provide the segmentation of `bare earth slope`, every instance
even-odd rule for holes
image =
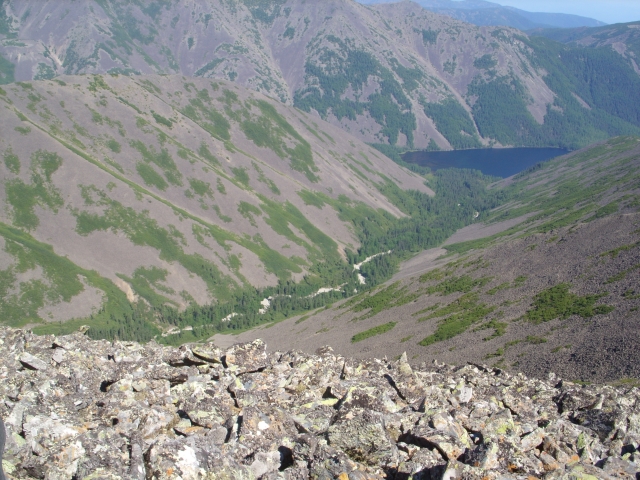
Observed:
[[[290,279],[300,279],[314,263],[342,259],[345,248],[357,249],[359,243],[350,222],[338,213],[354,208],[383,211],[395,217],[403,215],[380,191],[379,186],[391,180],[403,188],[431,193],[420,178],[331,125],[230,82],[181,77],[133,77],[108,75],[64,77],[54,80],[6,85],[0,91],[0,179],[0,266],[3,321],[21,325],[38,320],[56,321],[88,316],[104,308],[141,297],[152,304],[168,304],[181,308],[192,302],[202,304],[228,299],[234,290],[247,286],[261,287]],[[324,195],[313,201],[307,198],[310,191]]]
[[[640,327],[640,213],[640,145],[638,139],[620,139],[555,160],[540,168],[504,182],[519,192],[512,202],[496,210],[486,231],[489,237],[444,246],[452,256],[438,258],[446,251],[428,251],[407,262],[396,276],[384,286],[327,309],[229,338],[216,336],[217,343],[262,338],[275,350],[291,345],[309,351],[328,343],[339,352],[363,358],[373,355],[393,358],[406,351],[410,360],[487,363],[541,377],[552,371],[573,380],[604,381],[640,377],[640,344],[636,333]]]

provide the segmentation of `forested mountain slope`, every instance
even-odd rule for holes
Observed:
[[[406,189],[427,200],[433,192],[424,185],[424,178],[403,168],[333,126],[228,81],[152,76],[84,75],[4,85],[0,90],[0,320],[15,325],[93,318],[99,323],[135,319],[135,306],[182,309],[188,306],[233,302],[247,292],[305,278],[304,295],[310,295],[322,287],[333,288],[356,279],[346,255],[357,257],[367,218],[381,229],[406,216],[397,198]],[[459,215],[470,220],[472,211],[467,210]]]
[[[467,227],[450,239],[443,248],[426,251],[400,266],[400,272],[386,284],[328,308],[231,338],[215,337],[216,342],[241,341],[261,337],[275,350],[291,344],[309,352],[327,343],[338,352],[365,358],[385,355],[392,359],[405,351],[413,362],[438,360],[458,364],[466,362],[485,363],[538,376],[546,376],[552,370],[567,379],[586,381],[609,381],[640,377],[640,344],[636,333],[640,327],[640,137],[625,137],[612,140],[541,165],[491,187],[504,193],[506,201],[499,207],[480,216],[484,223]]]
[[[539,29],[531,32],[531,35],[542,36],[562,43],[594,48],[605,47],[612,49],[624,57],[631,65],[638,74],[640,74],[640,21],[636,22],[624,23],[593,28],[551,29]]]
[[[497,145],[561,146],[575,149],[617,134],[640,134],[640,105],[626,101],[630,92],[640,91],[640,78],[630,64],[609,48],[583,49],[537,38],[507,27],[479,27],[427,11],[412,2],[366,6],[351,0],[304,1],[300,0],[188,0],[124,1],[8,0],[0,7],[0,81],[52,78],[57,75],[85,73],[170,74],[229,79],[308,112],[312,112],[369,143],[385,143],[402,147],[463,148]]]

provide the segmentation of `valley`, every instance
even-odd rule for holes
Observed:
[[[287,480],[638,479],[640,460],[640,105],[638,22],[610,25],[573,15],[532,13],[483,1],[273,0],[0,0],[0,478],[35,479]]]
[[[37,334],[68,334],[88,324],[92,339],[151,341],[174,345],[213,339],[227,343],[264,336],[272,349],[296,345],[311,353],[321,343],[359,357],[408,354],[412,361],[434,360],[483,362],[540,376],[553,369],[580,381],[611,381],[638,376],[634,341],[604,334],[622,318],[633,328],[637,319],[636,273],[640,107],[627,99],[630,92],[640,92],[633,24],[564,31],[538,30],[530,35],[513,28],[473,25],[423,9],[414,3],[364,5],[348,0],[309,2],[290,0],[108,2],[93,0],[71,10],[65,2],[10,0],[0,8],[0,203],[0,316],[5,325],[32,329]],[[401,160],[407,149],[444,150],[518,146],[560,148],[571,153],[501,180],[472,169],[430,169]],[[538,322],[531,315],[550,297],[567,306]],[[601,360],[582,360],[583,350],[602,349]]]
[[[612,140],[604,144],[556,159],[491,186],[511,193],[511,200],[484,215],[486,228],[479,223],[461,230],[438,249],[428,250],[398,267],[400,272],[382,286],[326,308],[230,338],[214,337],[214,341],[225,343],[263,338],[275,351],[294,344],[303,351],[314,352],[318,345],[328,344],[341,354],[366,358],[374,354],[395,358],[406,352],[409,359],[416,362],[439,360],[448,363],[472,362],[521,371],[534,376],[544,376],[549,370],[576,381],[609,381],[638,377],[638,345],[634,335],[640,321],[638,279],[640,271],[640,139],[631,137]]]
[[[2,317],[12,326],[32,326],[36,332],[69,332],[91,319],[92,336],[146,340],[175,327],[201,328],[184,336],[163,337],[165,341],[182,342],[207,336],[221,330],[245,328],[332,301],[363,287],[360,273],[368,288],[388,278],[399,260],[424,248],[436,245],[457,229],[473,221],[474,213],[496,205],[495,194],[483,191],[490,178],[480,174],[449,171],[432,176],[428,187],[423,176],[398,166],[379,153],[332,126],[231,83],[173,77],[132,77],[110,75],[69,77],[7,85],[0,92],[6,129],[16,134],[1,139],[4,207],[2,221],[3,252]],[[357,273],[351,265],[390,249],[395,253],[364,264]],[[265,312],[263,302],[270,296],[278,297]],[[451,212],[444,224],[440,211]],[[462,209],[456,204],[468,197]]]

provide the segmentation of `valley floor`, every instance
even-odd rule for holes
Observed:
[[[380,357],[397,358],[405,351],[412,363],[435,360],[453,364],[484,363],[541,377],[552,371],[567,379],[586,381],[617,381],[640,377],[640,338],[635,334],[640,328],[638,284],[640,213],[612,216],[551,231],[507,240],[495,246],[465,254],[444,256],[446,250],[439,248],[427,250],[404,263],[393,278],[364,297],[371,309],[358,308],[358,297],[315,311],[311,315],[295,317],[236,335],[216,335],[212,340],[221,347],[262,338],[271,350],[285,351],[294,348],[313,354],[320,346],[329,345],[339,354],[361,358]],[[561,318],[534,321],[529,319],[546,292],[558,293],[558,285],[568,285],[565,297],[552,299],[560,304],[568,298],[592,304],[592,313],[557,315]],[[522,218],[488,226],[474,225],[458,231],[445,244],[487,237],[505,230],[527,219]],[[466,312],[478,312],[481,318],[471,319],[457,334],[422,345],[418,343],[427,335],[432,337],[464,308]],[[448,281],[453,285],[467,280],[470,286],[441,291],[438,286]],[[441,319],[453,311],[452,317]]]

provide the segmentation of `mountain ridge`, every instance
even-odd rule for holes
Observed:
[[[628,60],[633,67],[636,73],[640,73],[640,68],[638,65],[640,61],[640,22],[631,22],[627,23],[622,23],[595,28],[580,28],[564,30],[550,29],[537,29],[530,32],[531,34],[546,37],[567,44],[573,44],[585,47],[596,48],[607,47],[612,49]]]
[[[89,1],[80,8],[66,9],[64,2],[15,0],[4,4],[4,26],[0,31],[0,69],[3,82],[53,77],[62,73],[183,74],[232,80],[328,120],[366,142],[396,145],[402,148],[461,148],[517,145],[579,148],[614,135],[640,133],[640,121],[635,106],[624,100],[618,91],[610,92],[601,84],[614,75],[624,91],[640,90],[640,78],[627,60],[604,48],[588,51],[545,41],[506,27],[477,27],[427,11],[410,2],[366,6],[347,0],[307,3],[296,0],[246,0],[232,5],[219,1],[189,3],[153,2],[148,8],[134,3]]]
[[[532,12],[509,6],[503,6],[497,3],[480,0],[466,0],[462,1],[442,0],[413,0],[418,4],[428,10],[480,26],[507,26],[526,31],[537,28],[561,28],[594,27],[602,26],[607,24],[598,20],[578,15],[559,13]],[[394,0],[357,0],[365,4],[392,3]]]

